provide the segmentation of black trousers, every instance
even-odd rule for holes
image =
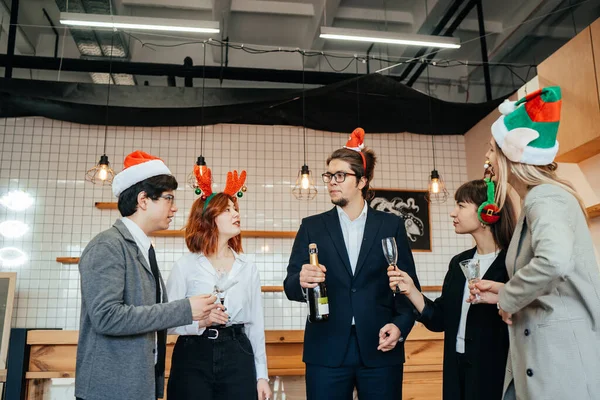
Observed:
[[[167,399],[172,400],[194,400],[200,398],[204,400],[252,400],[258,398],[257,389],[256,372],[252,347],[250,341],[243,331],[243,326],[230,327],[206,330],[202,336],[180,336],[174,348],[170,373],[167,390]]]
[[[353,327],[347,351],[342,366],[333,368],[314,364],[306,364],[306,387],[308,400],[352,400],[353,391],[355,386],[360,400],[402,399],[403,364],[394,366],[374,368],[367,367],[363,364],[354,327]]]
[[[467,388],[466,377],[467,369],[470,368],[471,364],[468,360],[466,355],[462,353],[456,353],[458,363],[457,364],[457,370],[459,377],[460,396],[459,399],[462,400],[466,399],[466,392]]]

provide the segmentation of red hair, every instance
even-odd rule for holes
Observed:
[[[233,202],[235,210],[239,212],[239,206],[236,198],[223,193],[217,193],[209,202],[205,211],[204,206],[206,200],[199,198],[193,203],[187,223],[185,237],[187,248],[193,253],[202,253],[207,256],[216,253],[218,244],[218,236],[219,232],[215,219],[226,210],[229,205],[229,199]],[[241,233],[228,241],[228,245],[237,253],[243,253],[241,238]]]

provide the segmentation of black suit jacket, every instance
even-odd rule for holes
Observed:
[[[388,323],[393,323],[400,329],[402,337],[406,338],[414,324],[415,318],[412,305],[401,295],[394,296],[389,287],[387,273],[388,264],[383,254],[381,240],[386,237],[395,237],[398,248],[398,267],[409,273],[419,288],[412,255],[407,238],[403,220],[397,216],[368,208],[365,230],[355,272],[352,273],[336,207],[330,211],[303,219],[294,243],[283,287],[289,300],[305,302],[299,279],[299,274],[303,264],[309,264],[308,243],[316,243],[319,251],[319,262],[327,268],[326,279],[330,314],[328,322],[318,323],[306,323],[303,362],[338,368],[343,362],[351,332],[352,318],[355,317],[356,331],[361,357],[367,367],[380,367],[404,363],[404,347],[403,342],[397,344],[394,350],[384,353],[377,350],[379,339],[379,330]]]
[[[462,309],[462,303],[466,279],[459,265],[460,261],[472,258],[477,250],[473,248],[456,255],[451,261],[444,282],[441,296],[434,301],[425,298],[426,305],[418,319],[430,330],[444,333],[443,396],[444,400],[462,399],[471,400],[493,400],[502,398],[503,386],[509,344],[508,329],[498,314],[498,310],[496,304],[472,304],[467,314],[467,322],[465,336],[465,355],[470,365],[466,371],[466,392],[464,397],[460,397],[459,379],[457,368],[456,341]],[[505,261],[506,251],[501,251],[482,279],[491,280],[505,283],[508,279]]]

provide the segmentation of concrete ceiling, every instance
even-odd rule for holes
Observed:
[[[243,43],[246,47],[300,49],[350,56],[355,54],[364,55],[370,47],[369,43],[326,41],[319,38],[320,26],[329,26],[406,33],[430,34],[456,0],[188,0],[113,0],[112,12],[119,15],[220,21],[221,31],[215,39],[229,39],[230,43]],[[489,61],[531,64],[540,62],[600,15],[600,0],[482,0]],[[59,7],[68,8],[68,0],[20,0],[19,19],[16,53],[53,57],[56,38],[44,10],[59,30],[59,57],[76,58],[88,56],[81,51],[81,40],[75,33],[59,25]],[[466,86],[474,92],[468,101],[482,101],[480,90],[484,74],[477,65],[482,60],[477,15],[474,6],[453,34],[463,42],[461,49],[440,51],[434,59],[458,60],[467,64],[450,68],[428,68],[437,97],[460,100]],[[132,61],[182,64],[186,56],[191,57],[195,66],[203,63],[203,46],[199,43],[182,45],[182,43],[206,40],[209,36],[193,36],[177,34],[143,34],[131,32],[132,36],[121,32],[122,43],[115,44],[115,52]],[[228,53],[218,46],[207,46],[206,65],[222,65],[227,61],[227,66],[299,70],[303,68],[301,55],[294,53],[252,54],[230,48]],[[305,57],[304,69],[319,71],[340,70],[350,64],[346,72],[354,73],[356,68],[351,59],[314,57]],[[386,45],[373,45],[370,56],[396,62],[412,58],[420,48]],[[0,52],[5,53],[11,0],[0,0]],[[491,67],[495,93],[507,92],[506,74],[515,75],[505,68]],[[107,9],[109,0],[71,0],[71,12],[77,2],[87,6],[86,13],[98,9],[88,5],[105,3]],[[147,81],[152,85],[167,85],[165,77],[135,76],[137,83]],[[89,74],[64,73],[61,80],[90,81]],[[413,86],[424,91],[429,90],[424,72]],[[393,64],[383,61],[369,61],[370,72]],[[27,75],[43,79],[52,79],[56,72],[23,73]],[[109,51],[106,39],[96,34],[104,54],[96,55],[104,58]],[[399,76],[406,66],[400,65],[384,73]],[[527,68],[513,70],[524,80]],[[358,72],[365,73],[368,67],[361,62]],[[243,85],[224,81],[223,85]],[[528,79],[536,74],[531,70]],[[465,0],[461,8],[470,2]]]

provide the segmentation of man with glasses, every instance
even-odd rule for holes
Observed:
[[[369,189],[373,176],[376,159],[374,152],[363,148],[362,140],[352,143],[356,130],[346,147],[334,152],[327,160],[327,171],[322,176],[332,202],[336,206],[328,212],[304,218],[295,239],[283,287],[289,300],[306,302],[306,290],[326,281],[329,304],[329,318],[327,322],[306,323],[303,360],[306,364],[306,387],[308,400],[350,400],[355,386],[360,400],[379,399],[401,399],[404,355],[404,340],[414,325],[415,317],[412,306],[404,296],[394,296],[388,287],[387,263],[382,250],[382,238],[395,237],[398,247],[398,265],[412,277],[419,288],[413,258],[408,242],[403,221],[398,216],[374,210],[366,203],[370,196]],[[317,243],[320,267],[309,265],[308,243]]]
[[[183,325],[207,318],[213,309],[221,307],[214,296],[202,295],[167,303],[166,291],[159,271],[154,248],[148,236],[156,231],[167,229],[177,209],[173,192],[177,187],[177,182],[163,161],[144,152],[136,151],[125,158],[125,169],[114,178],[113,193],[118,199],[118,207],[122,217],[109,229],[97,235],[86,247],[80,259],[79,268],[81,279],[81,315],[77,357],[75,395],[78,399],[91,400],[115,399],[152,400],[163,397],[166,345],[166,329]]]

